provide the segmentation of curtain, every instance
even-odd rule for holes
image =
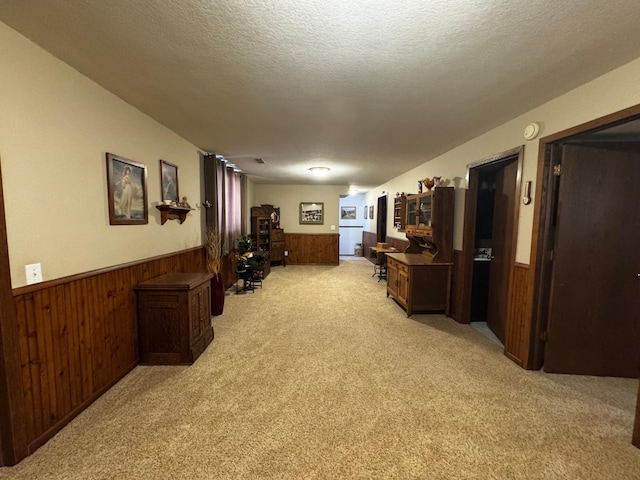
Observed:
[[[204,169],[205,179],[205,194],[207,203],[206,222],[207,228],[217,228],[221,236],[221,247],[223,255],[236,248],[238,238],[245,233],[244,219],[246,215],[243,210],[246,194],[246,180],[240,172],[236,172],[233,167],[228,166],[227,162],[213,155],[206,155],[204,159],[205,163]]]

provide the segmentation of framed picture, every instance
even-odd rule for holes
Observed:
[[[320,202],[300,202],[300,209],[299,224],[311,224],[322,225],[324,224],[323,207],[324,204]]]
[[[178,168],[177,166],[163,160],[160,160],[161,184],[161,198],[163,202],[167,200],[174,202],[179,202],[178,177]]]
[[[341,207],[341,220],[356,220],[356,207],[354,206],[345,206]]]
[[[106,153],[107,171],[109,221],[111,225],[125,225],[148,224],[147,194],[147,170],[146,165],[134,162],[110,153]]]
[[[364,210],[364,219],[368,219],[368,206],[365,205]]]
[[[372,205],[370,206],[369,207],[369,217],[370,219],[374,219],[374,206]]]

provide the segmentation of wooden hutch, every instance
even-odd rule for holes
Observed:
[[[284,231],[279,227],[280,213],[280,209],[271,205],[263,204],[260,206],[255,206],[251,207],[251,236],[258,251],[269,252],[269,260],[271,265],[278,264],[285,265],[285,240]]]
[[[455,192],[454,187],[437,187],[430,191],[406,197],[406,235],[410,243],[405,253],[387,253],[387,295],[395,299],[407,312],[408,317],[415,312],[431,312],[440,311],[449,316],[451,288],[451,279],[453,263],[453,224]]]

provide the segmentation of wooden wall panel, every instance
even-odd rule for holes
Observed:
[[[454,264],[452,274],[452,278],[450,308],[450,316],[457,321],[460,322],[462,307],[463,289],[464,285],[463,278],[464,272],[462,266],[462,252],[458,250],[453,250],[453,260]]]
[[[364,257],[368,259],[374,264],[377,258],[378,257],[371,257],[369,251],[370,253],[370,247],[376,246],[377,242],[377,236],[375,232],[363,231],[363,237],[362,241],[363,249],[363,253]]]
[[[530,266],[516,263],[512,270],[512,279],[509,298],[508,310],[508,317],[506,325],[505,340],[505,355],[519,365],[526,368],[526,360],[528,355],[530,324],[529,283],[528,279]]]
[[[373,263],[377,262],[377,254],[373,253],[372,255],[370,247],[373,247],[377,245],[377,236],[375,233],[364,231],[363,234],[363,256]],[[409,245],[409,241],[404,239],[399,239],[391,237],[386,237],[386,242],[390,247],[394,247],[400,251],[400,252],[404,253]]]
[[[399,239],[391,237],[386,237],[386,241],[389,245],[389,247],[393,247],[397,249],[398,249],[399,252],[404,253],[407,248],[408,248],[410,242],[407,240],[403,239]]]
[[[204,252],[200,247],[185,251],[79,275],[14,289],[13,294],[17,315],[20,367],[26,436],[26,452],[31,453],[50,438],[73,418],[133,368],[138,362],[138,330],[136,306],[135,285],[145,280],[170,272],[206,272]]]
[[[285,248],[288,252],[286,259],[286,265],[305,264],[322,264],[339,265],[339,234],[313,234],[285,233]]]

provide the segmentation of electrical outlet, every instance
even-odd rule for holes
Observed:
[[[288,250],[285,250],[284,252],[284,256],[288,256],[288,252],[289,254]]]
[[[38,283],[43,281],[41,267],[40,262],[35,264],[30,264],[25,266],[26,274],[26,280],[28,285]]]

